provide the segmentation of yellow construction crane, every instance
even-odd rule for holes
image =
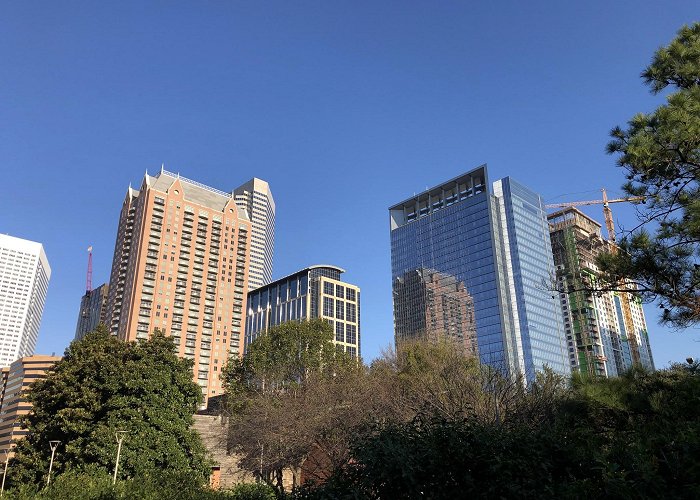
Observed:
[[[601,200],[593,200],[566,202],[562,203],[550,204],[545,205],[545,208],[561,208],[591,205],[602,204],[609,242],[615,243],[615,228],[611,210],[609,204],[613,203],[628,202],[641,202],[645,200],[645,196],[638,196],[622,198],[608,199],[606,189],[601,188],[603,199]]]

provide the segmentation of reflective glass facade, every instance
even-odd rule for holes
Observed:
[[[565,352],[561,311],[556,301],[544,291],[541,283],[553,270],[551,252],[548,248],[548,229],[544,212],[538,196],[507,179],[497,183],[498,195],[489,189],[486,166],[482,166],[390,208],[392,268],[396,341],[423,335],[421,322],[406,315],[407,305],[420,303],[421,288],[405,286],[407,273],[428,269],[454,278],[472,299],[479,355],[482,361],[530,377],[545,364],[562,373],[570,373]],[[446,284],[453,280],[443,279]]]
[[[418,337],[433,341],[448,341],[465,354],[478,356],[478,349],[476,338],[476,324],[474,318],[474,303],[463,282],[459,281],[453,276],[427,269],[416,269],[408,272],[394,282],[396,322],[395,326],[397,339],[409,339]]]
[[[504,247],[509,265],[509,288],[515,300],[511,301],[514,334],[522,348],[522,359],[526,375],[530,379],[547,365],[560,374],[570,374],[570,369],[567,355],[562,313],[557,294],[548,289],[555,272],[544,205],[540,196],[512,179],[508,177],[494,183],[494,194],[498,202],[500,219],[504,236]]]
[[[81,300],[79,316],[74,339],[81,340],[86,334],[95,330],[100,323],[104,324],[108,324],[107,311],[108,284],[103,284],[95,289],[87,291]]]

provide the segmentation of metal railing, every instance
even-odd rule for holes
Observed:
[[[184,182],[188,183],[216,194],[224,196],[229,198],[233,198],[233,192],[229,193],[213,188],[201,183],[184,177],[178,174],[170,172],[166,170],[162,169],[161,173],[177,178]]]

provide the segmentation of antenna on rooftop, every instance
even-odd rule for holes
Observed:
[[[87,250],[88,252],[88,263],[86,281],[86,293],[92,292],[92,246],[89,246]]]

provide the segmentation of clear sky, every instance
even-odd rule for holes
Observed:
[[[362,354],[369,361],[393,341],[388,213],[390,204],[486,162],[492,180],[509,175],[542,194],[549,202],[599,198],[601,186],[618,195],[624,176],[604,150],[610,128],[660,104],[663,98],[651,96],[638,77],[656,48],[671,41],[680,25],[698,20],[698,0],[631,1],[453,1],[357,1],[5,2],[0,13],[0,232],[43,242],[53,270],[37,353],[62,352],[73,337],[86,274],[87,246],[94,246],[94,286],[108,280],[120,207],[130,182],[138,187],[146,170],[154,174],[164,162],[167,169],[228,192],[255,175],[270,182],[278,207],[274,274],[279,277],[314,263],[331,263],[347,269],[346,280],[362,287]],[[677,332],[658,326],[655,307],[646,308],[656,366],[700,354],[698,328]],[[619,204],[612,208],[619,225],[632,227],[634,210]],[[586,212],[602,221],[600,206]]]

